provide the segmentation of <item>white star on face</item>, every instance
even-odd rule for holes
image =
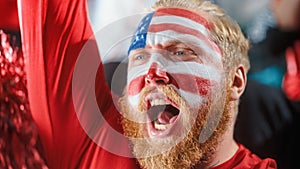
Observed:
[[[142,26],[140,30],[143,31],[145,30],[145,26]]]

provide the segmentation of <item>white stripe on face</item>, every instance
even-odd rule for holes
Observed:
[[[151,55],[151,60],[145,64],[134,67],[129,70],[128,75],[127,82],[127,86],[133,80],[138,77],[145,75],[148,73],[150,67],[154,62],[160,65],[164,70],[170,74],[175,73],[188,74],[197,76],[206,79],[210,80],[219,81],[221,77],[220,72],[221,71],[217,69],[207,65],[202,64],[195,62],[175,62],[167,59],[161,55],[157,53],[152,56]]]
[[[199,48],[202,52],[211,56],[215,58],[213,59],[221,60],[222,57],[220,53],[211,48],[206,42],[199,38],[193,35],[187,34],[181,34],[176,32],[172,30],[168,30],[164,31],[156,33],[152,33],[148,32],[147,35],[147,39],[146,44],[149,46],[154,46],[157,44],[165,44],[169,42],[175,41],[180,42],[189,46],[193,45],[194,47]]]
[[[206,43],[208,47],[209,46],[213,48],[211,49],[220,54],[222,53],[219,47],[214,42],[210,40],[209,35],[210,30],[208,29],[203,25],[188,18],[177,16],[169,15],[165,15],[163,16],[155,16],[153,17],[149,26],[148,34],[151,33],[156,33],[165,31],[170,30],[170,31],[174,31],[178,34],[189,34],[192,36],[198,37],[202,41]],[[181,40],[180,38],[184,36],[179,36],[173,33],[168,34],[162,33],[159,34],[164,35],[168,37],[173,37],[176,39]],[[153,41],[154,43],[148,43],[148,45],[163,44],[162,42],[156,41],[157,42]],[[197,42],[198,40],[194,41]],[[167,35],[172,35],[170,36]],[[175,37],[180,37],[178,38]]]
[[[169,15],[171,16],[154,16],[151,21],[150,28],[152,24],[175,24],[182,25],[189,28],[196,30],[200,33],[201,33],[206,36],[208,36],[209,29],[208,31],[203,25],[191,20],[187,18],[177,16],[173,16]]]

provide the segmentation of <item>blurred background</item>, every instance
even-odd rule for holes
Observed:
[[[249,53],[251,67],[248,77],[248,85],[240,103],[240,110],[236,125],[235,138],[263,158],[270,157],[276,159],[280,168],[290,169],[297,168],[296,159],[300,141],[297,137],[299,130],[299,122],[300,105],[299,101],[288,98],[282,88],[282,81],[287,69],[285,56],[285,52],[288,47],[293,46],[294,42],[300,39],[299,34],[300,0],[210,0],[222,7],[232,17],[237,20],[245,35],[250,39],[252,47]],[[26,61],[22,54],[22,45],[20,34],[16,0],[0,0],[0,110],[0,168],[47,168],[39,142],[38,134],[30,113],[30,105],[27,98],[26,75],[24,68]],[[100,0],[87,0],[90,20],[96,37],[102,58],[105,64],[106,80],[111,83],[115,70],[126,55],[130,40],[141,17],[156,0],[132,0],[122,1],[112,0],[108,1]]]

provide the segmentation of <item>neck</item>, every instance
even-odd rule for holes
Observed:
[[[208,168],[210,168],[221,164],[227,161],[234,156],[234,155],[238,149],[238,146],[233,136],[234,130],[234,119],[231,120],[233,120],[228,127],[228,129],[224,134],[222,138],[220,138],[220,141],[218,147],[217,146],[215,157],[210,164]]]
[[[221,144],[219,144],[216,152],[215,157],[211,163],[210,164],[208,168],[214,167],[226,162],[227,161],[234,156],[234,155],[238,149],[238,145],[237,144],[234,140],[233,138],[224,138],[224,140],[219,143]]]
[[[234,131],[234,124],[235,118],[232,118],[232,120],[226,131],[222,137],[220,138],[218,146],[216,148],[216,152],[212,161],[208,164],[206,168],[211,168],[219,165],[224,163],[234,156],[238,149],[238,145],[234,139],[233,135]],[[194,168],[203,168],[203,166],[201,167],[197,166]]]

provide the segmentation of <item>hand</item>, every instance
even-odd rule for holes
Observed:
[[[282,86],[283,90],[286,94],[289,99],[294,100],[300,101],[300,42],[299,40],[295,42],[293,47],[291,47],[287,48],[286,52],[286,56],[287,72],[286,72],[283,80],[283,84]]]

